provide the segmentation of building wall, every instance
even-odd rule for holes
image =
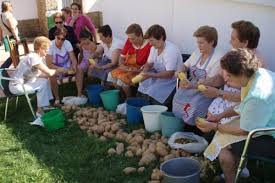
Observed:
[[[273,62],[275,46],[275,37],[273,33],[275,29],[275,10],[274,3],[265,3],[269,0],[264,1],[224,0],[147,0],[105,0],[89,1],[85,0],[82,5],[85,7],[90,7],[88,11],[103,11],[103,24],[110,24],[113,30],[114,34],[121,38],[126,38],[124,33],[128,25],[134,22],[138,23],[146,30],[151,24],[160,24],[166,28],[168,39],[174,42],[180,47],[182,53],[190,53],[196,48],[195,40],[192,35],[193,33],[199,26],[208,24],[217,28],[219,35],[219,41],[218,46],[225,50],[230,49],[230,43],[231,23],[235,21],[243,19],[251,21],[261,29],[261,36],[259,46],[259,51],[267,61],[267,65],[271,70],[275,71],[275,62]],[[265,5],[261,4],[262,1]]]

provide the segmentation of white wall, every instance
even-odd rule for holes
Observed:
[[[36,0],[10,0],[10,1],[13,6],[13,13],[17,20],[34,19],[38,18],[37,13],[37,9]],[[3,0],[0,0],[0,2],[1,4]]]
[[[124,33],[128,25],[134,22],[138,23],[144,28],[144,32],[150,25],[157,23],[165,27],[169,39],[177,44],[183,53],[191,53],[194,48],[196,47],[194,38],[192,36],[193,33],[199,26],[208,24],[217,28],[219,35],[219,42],[218,46],[226,50],[230,48],[229,39],[230,41],[231,25],[232,22],[243,19],[251,21],[258,26],[261,32],[261,36],[259,46],[260,53],[265,57],[268,67],[275,72],[275,37],[273,32],[275,29],[275,6],[266,6],[269,4],[263,1],[263,6],[259,0],[255,5],[252,1],[248,3],[242,0],[191,0],[114,0],[98,0],[92,4],[86,0],[84,3],[84,7],[90,7],[89,11],[103,11],[103,23],[108,24],[112,27],[114,34],[121,38],[126,38]]]

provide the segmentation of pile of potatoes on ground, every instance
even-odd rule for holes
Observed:
[[[146,166],[155,161],[159,161],[161,162],[178,157],[190,157],[191,154],[180,149],[175,150],[170,148],[168,144],[168,139],[164,137],[158,132],[148,135],[144,129],[133,130],[131,133],[124,132],[124,128],[126,124],[126,119],[118,119],[117,113],[105,111],[102,107],[96,108],[88,107],[82,108],[75,106],[70,105],[66,105],[61,108],[64,112],[68,113],[74,111],[73,118],[67,121],[74,121],[78,124],[80,128],[88,133],[92,134],[99,138],[99,140],[104,141],[108,139],[114,139],[119,142],[117,142],[115,147],[108,149],[107,153],[110,155],[123,155],[129,158],[134,157],[140,157],[139,164],[138,162],[139,167],[127,167],[122,171],[127,175],[137,172],[142,174],[145,170],[145,166]],[[151,175],[151,183],[155,183],[159,182],[162,178],[162,172],[158,169],[154,169]],[[206,160],[203,160],[202,165],[207,166]],[[121,142],[127,142],[127,147]]]

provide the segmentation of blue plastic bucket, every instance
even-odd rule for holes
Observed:
[[[160,169],[164,174],[163,183],[199,183],[200,181],[200,175],[201,167],[200,163],[196,160],[189,158],[183,157],[179,157],[181,158],[177,158],[166,161],[165,162],[161,164]]]
[[[183,123],[182,119],[175,117],[173,113],[171,112],[165,112],[160,115],[160,119],[162,135],[168,137],[169,137],[174,133],[182,130],[183,126],[184,123]]]
[[[144,106],[149,105],[149,102],[144,99],[140,98],[128,98],[126,102],[127,120],[128,124],[134,125],[143,122],[142,112],[141,112],[140,108]]]
[[[102,105],[102,101],[101,100],[100,94],[104,89],[104,87],[99,84],[95,84],[97,85],[88,85],[86,89],[89,101],[88,103],[95,106],[100,106]]]

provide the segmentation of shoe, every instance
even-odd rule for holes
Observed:
[[[44,127],[44,125],[40,117],[38,117],[38,118],[29,124],[34,125],[36,125]]]
[[[41,118],[42,116],[42,114],[37,112],[36,111],[36,116],[37,118]]]
[[[250,173],[247,167],[243,168],[243,169],[240,174],[240,177],[245,178],[246,178],[250,177]],[[224,174],[219,175],[224,179]]]

